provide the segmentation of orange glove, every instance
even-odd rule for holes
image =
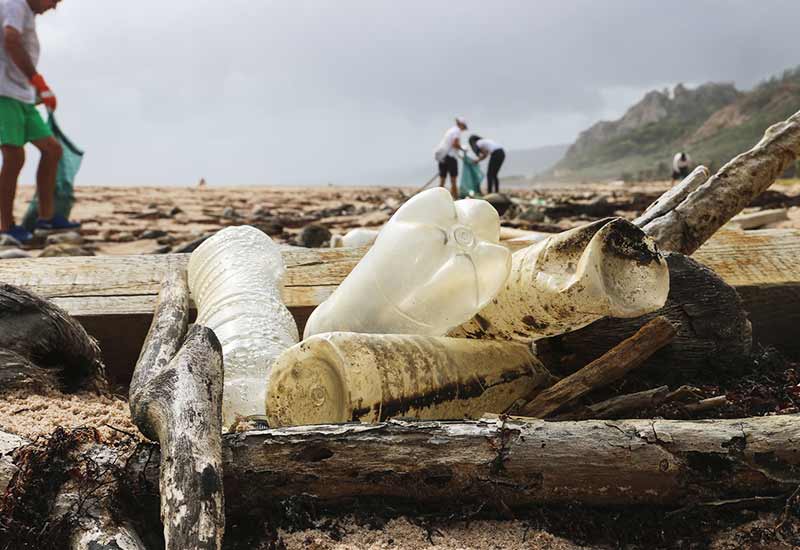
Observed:
[[[37,73],[29,80],[37,92],[42,101],[49,110],[55,111],[57,106],[57,102],[55,94],[50,89],[43,77],[43,76]]]

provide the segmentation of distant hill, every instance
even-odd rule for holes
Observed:
[[[616,121],[601,121],[581,133],[560,161],[549,171],[548,176],[566,180],[627,179],[647,179],[670,178],[671,159],[676,151],[686,150],[695,162],[716,168],[755,144],[769,125],[785,119],[800,108],[800,66],[758,85],[751,91],[741,92],[730,83],[708,83],[691,90],[678,83],[671,94],[668,90],[650,92]]]

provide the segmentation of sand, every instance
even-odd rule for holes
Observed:
[[[81,427],[96,427],[104,440],[110,442],[128,438],[128,433],[139,438],[143,438],[131,420],[127,402],[119,397],[103,396],[91,393],[66,394],[55,391],[40,395],[32,395],[19,392],[10,392],[0,395],[0,429],[32,440],[38,436],[50,434],[59,426],[69,429]]]

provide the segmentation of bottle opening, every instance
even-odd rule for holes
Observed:
[[[468,227],[461,225],[456,225],[453,230],[453,238],[460,247],[467,248],[472,248],[475,243],[475,238],[473,233]]]

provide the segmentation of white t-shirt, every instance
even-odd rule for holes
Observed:
[[[0,5],[0,37],[2,37],[6,26],[12,27],[20,32],[23,46],[34,66],[38,64],[40,49],[38,37],[36,32],[35,15],[26,0],[1,0]],[[33,104],[36,99],[36,92],[24,74],[9,57],[4,47],[0,46],[0,95],[13,98],[23,102]]]
[[[688,154],[685,154],[685,160],[681,160],[681,153],[676,153],[673,159],[673,170],[678,171],[682,168],[686,168],[690,166],[691,160]]]
[[[490,154],[498,150],[503,148],[500,144],[496,142],[489,139],[483,139],[477,140],[476,144],[479,150],[484,152]]]
[[[457,150],[454,147],[455,142],[460,138],[462,131],[457,125],[447,130],[439,145],[435,151],[435,158],[438,162],[442,162],[446,156],[450,156],[455,158]]]

